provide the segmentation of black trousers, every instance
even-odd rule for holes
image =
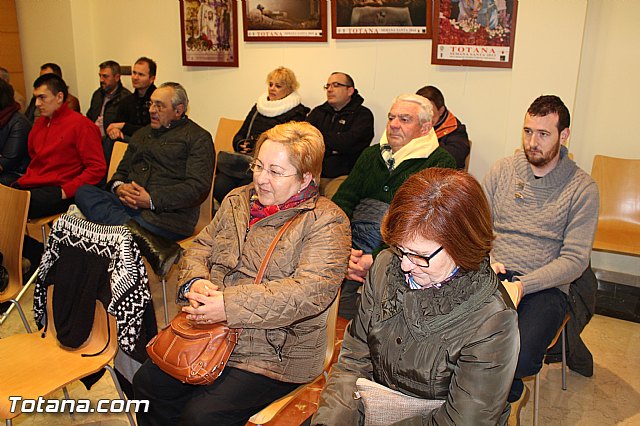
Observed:
[[[139,426],[152,425],[193,425],[244,426],[251,416],[267,406],[272,402],[294,390],[299,384],[282,382],[239,369],[227,367],[213,385],[205,386],[197,386],[184,384],[163,372],[151,360],[147,360],[137,372],[133,380],[134,394],[136,399],[145,399],[150,401],[149,413],[137,413],[137,421]]]
[[[65,212],[73,202],[73,198],[62,199],[62,192],[61,187],[55,186],[48,186],[36,188],[21,188],[17,185],[14,186],[18,189],[23,189],[29,191],[31,194],[28,215],[30,219],[42,217]]]

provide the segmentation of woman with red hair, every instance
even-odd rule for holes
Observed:
[[[312,424],[362,424],[363,406],[354,396],[357,378],[364,378],[412,397],[434,400],[436,408],[412,418],[387,417],[383,423],[457,425],[493,425],[506,422],[509,410],[506,400],[512,381],[519,350],[519,340],[516,310],[489,264],[489,253],[494,239],[489,205],[479,183],[466,172],[451,169],[429,168],[412,175],[398,190],[383,221],[382,236],[389,248],[378,256],[366,279],[358,312],[347,328],[338,362],[333,368]],[[382,415],[396,414],[402,410],[390,406]]]

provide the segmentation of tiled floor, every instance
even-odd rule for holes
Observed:
[[[595,362],[595,375],[589,379],[572,372],[568,373],[568,390],[562,391],[559,364],[545,365],[541,374],[540,425],[640,425],[640,324],[599,315],[596,315],[583,333],[584,340],[593,353]],[[84,415],[46,414],[24,414],[14,419],[14,425],[127,425],[126,415],[102,414],[93,413]],[[304,394],[288,406],[274,421],[270,422],[269,426],[290,426],[297,425],[314,411],[322,382],[318,387]],[[117,395],[109,376],[105,375],[89,392],[80,383],[70,384],[69,389],[72,398],[88,398],[94,401],[101,398],[116,399]],[[14,312],[0,328],[0,338],[23,331],[19,318]],[[162,302],[160,285],[156,277],[150,276],[159,325],[162,324]],[[532,398],[523,409],[522,425],[532,424],[533,404]],[[172,289],[175,285],[175,272],[169,278],[169,294],[173,295]],[[33,299],[29,296],[23,300],[23,306],[29,308]],[[61,399],[63,392],[58,392],[52,396]],[[171,303],[170,317],[176,312]],[[532,390],[533,381],[528,384]]]

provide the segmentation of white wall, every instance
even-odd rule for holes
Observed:
[[[473,143],[470,171],[481,179],[496,160],[512,153],[519,143],[523,114],[535,97],[542,94],[558,94],[574,114],[570,149],[581,167],[590,172],[593,155],[599,153],[628,157],[640,157],[640,144],[634,143],[634,120],[640,112],[636,102],[640,89],[630,73],[640,65],[639,31],[635,18],[640,15],[640,2],[624,0],[520,0],[519,5],[513,70],[430,65],[431,40],[330,40],[326,43],[244,43],[239,18],[239,68],[186,67],[181,65],[179,7],[177,0],[50,0],[44,1],[16,0],[26,81],[34,81],[41,63],[49,61],[59,62],[73,93],[79,97],[83,110],[87,110],[91,94],[98,87],[97,64],[109,58],[130,66],[138,56],[148,56],[158,61],[158,82],[177,81],[185,86],[191,98],[190,117],[214,134],[219,116],[243,118],[264,88],[266,73],[282,64],[295,71],[301,83],[300,92],[306,105],[312,107],[325,101],[322,86],[331,70],[350,72],[376,119],[376,137],[380,136],[391,100],[400,93],[411,92],[426,84],[436,85],[444,92],[448,107],[466,124]],[[623,259],[621,269],[628,268],[629,261]],[[130,86],[129,77],[124,77],[125,85]],[[629,267],[637,268],[637,260]]]

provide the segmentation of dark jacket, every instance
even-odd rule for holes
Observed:
[[[360,154],[372,141],[374,134],[374,118],[372,112],[362,104],[365,100],[355,91],[349,103],[338,112],[327,102],[313,109],[307,118],[308,122],[320,130],[324,138],[325,148],[322,171],[322,177],[333,178],[349,174]]]
[[[211,188],[215,155],[212,138],[208,132],[186,117],[173,123],[171,128],[155,130],[148,126],[135,133],[128,145],[127,149],[108,187],[115,181],[129,182],[134,181],[146,189],[149,193],[155,209],[144,209],[141,214],[144,220],[163,229],[182,235],[191,235],[199,218],[199,206],[207,197]]]
[[[123,99],[120,103],[114,122],[124,122],[125,124],[122,129],[122,133],[127,136],[131,136],[138,130],[150,123],[150,119],[149,110],[146,104],[150,99],[150,97],[157,87],[152,84],[147,90],[144,96],[140,97],[137,90]]]
[[[399,259],[386,250],[378,256],[365,282],[358,314],[347,328],[338,361],[333,367],[312,424],[340,425],[358,425],[361,419],[358,402],[352,396],[357,378],[363,377],[408,395],[421,398],[445,400],[442,406],[428,414],[404,420],[397,424],[428,425],[496,425],[503,411],[515,369],[519,351],[519,337],[516,311],[486,259],[478,271],[459,272],[457,277],[440,288],[412,290],[407,286]]]
[[[265,131],[270,129],[276,125],[286,123],[290,121],[304,121],[310,109],[302,104],[299,104],[285,113],[272,117],[265,116],[259,113],[255,104],[254,104],[244,121],[242,126],[233,139],[233,147],[236,152],[240,152],[239,143],[246,139],[252,139],[254,147],[259,135]]]
[[[6,173],[10,173],[16,176],[25,172],[29,163],[28,148],[28,136],[32,126],[28,119],[20,111],[15,111],[6,124],[0,127],[0,177]]]
[[[117,122],[116,118],[120,103],[125,98],[132,94],[129,90],[123,86],[121,82],[119,82],[112,98],[107,101],[104,107],[103,118],[103,127],[105,131],[112,122]],[[86,114],[89,119],[94,122],[97,120],[100,115],[106,92],[102,88],[98,88],[93,94],[91,100],[90,107]]]
[[[433,126],[441,146],[454,157],[458,169],[464,169],[466,157],[469,155],[470,149],[469,139],[466,130],[466,126],[459,121],[450,111],[446,110],[438,122]]]
[[[290,209],[285,209],[260,220],[249,229],[250,213],[249,197],[252,185],[233,190],[223,201],[211,224],[202,231],[190,246],[180,265],[179,283],[185,283],[193,278],[202,277],[218,285],[224,294],[224,307],[229,326],[243,329],[236,347],[229,360],[229,366],[290,383],[306,383],[322,373],[325,350],[327,308],[335,297],[346,271],[350,249],[349,222],[343,212],[325,197],[313,197]],[[301,212],[284,234],[276,246],[260,284],[256,285],[254,281],[266,250],[284,223],[299,211]]]

